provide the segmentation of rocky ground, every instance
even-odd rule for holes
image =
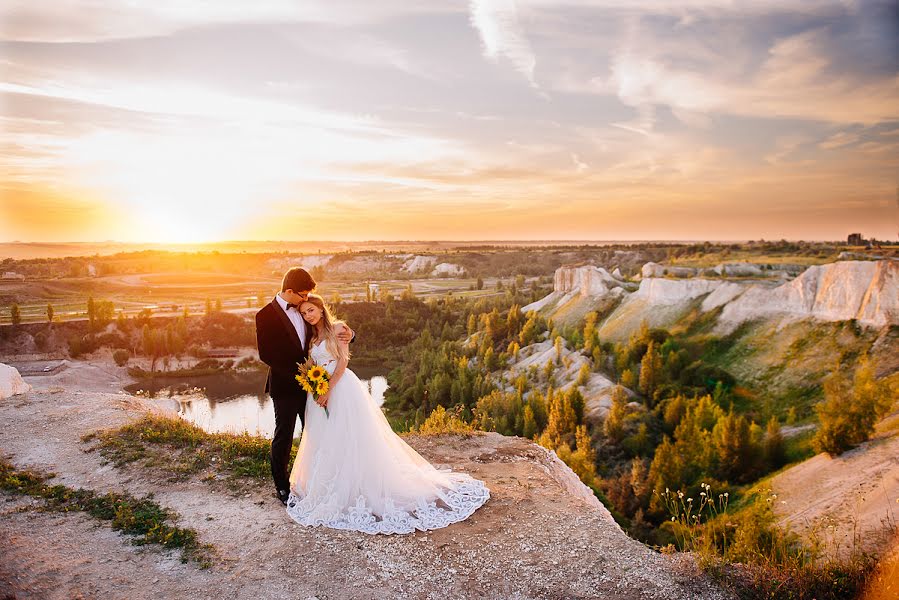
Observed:
[[[409,437],[407,441],[433,463],[469,473],[487,482],[492,494],[491,501],[466,521],[438,531],[401,536],[376,536],[295,525],[272,495],[269,485],[246,480],[169,482],[134,467],[115,468],[87,449],[80,436],[98,429],[125,424],[152,408],[146,401],[115,392],[117,370],[76,362],[59,375],[26,378],[35,391],[0,401],[0,452],[17,467],[55,472],[57,483],[103,492],[124,490],[138,496],[152,493],[156,501],[182,515],[179,525],[197,530],[202,542],[214,544],[217,556],[211,569],[180,563],[179,555],[131,545],[127,538],[83,514],[37,512],[31,499],[0,494],[0,598],[132,598],[317,598],[321,599],[584,598],[722,598],[726,596],[698,572],[689,556],[663,556],[624,535],[608,513],[555,455],[525,440],[492,434],[469,436]]]

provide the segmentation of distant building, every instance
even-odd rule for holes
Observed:
[[[25,280],[25,275],[10,271],[11,272],[4,272],[0,278],[4,280]]]
[[[847,244],[851,246],[860,246],[865,245],[866,242],[860,233],[853,233],[848,236]]]

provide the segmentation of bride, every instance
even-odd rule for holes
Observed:
[[[330,373],[330,388],[327,394],[307,404],[301,440],[290,478],[291,491],[286,512],[301,525],[319,525],[374,534],[408,533],[418,530],[438,529],[466,519],[489,499],[489,491],[484,483],[465,474],[436,469],[393,432],[386,418],[358,377],[348,368],[349,344],[338,341],[337,333],[344,325],[335,319],[319,295],[311,294],[300,307],[301,315],[315,330],[309,345],[311,359]]]

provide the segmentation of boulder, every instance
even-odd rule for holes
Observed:
[[[13,396],[30,392],[32,390],[32,386],[24,381],[16,368],[5,364],[0,363],[0,399],[4,399]]]

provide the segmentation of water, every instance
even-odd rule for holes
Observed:
[[[271,398],[263,392],[266,373],[257,373],[225,374],[195,377],[149,379],[126,387],[125,391],[156,399],[161,405],[174,411],[183,419],[209,432],[226,432],[237,433],[246,432],[271,438],[274,431],[274,411]],[[388,385],[385,376],[367,373],[361,368],[356,375],[370,377],[362,380],[378,405],[382,405]],[[298,418],[294,436],[298,436],[301,430]]]

